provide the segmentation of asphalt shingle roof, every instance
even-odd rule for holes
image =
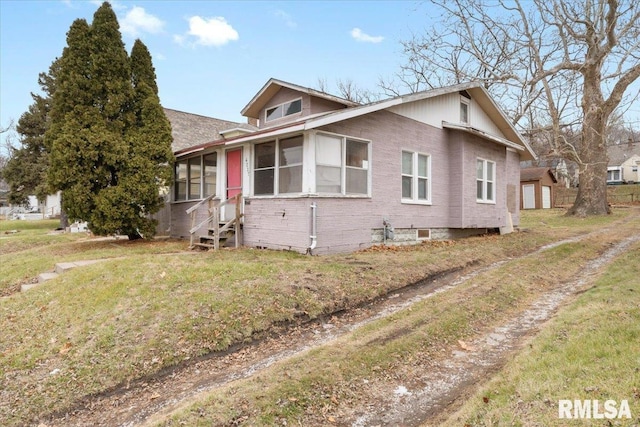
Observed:
[[[640,155],[640,142],[635,142],[631,144],[627,142],[621,142],[620,144],[607,146],[607,150],[609,159],[608,166],[619,166],[623,164],[626,160],[634,155]]]
[[[240,123],[188,113],[171,109],[164,108],[165,115],[171,123],[173,140],[172,147],[174,152],[205,143],[223,139],[219,132],[229,129],[240,128],[250,130],[257,130],[257,128],[246,123]]]
[[[520,174],[520,181],[532,181],[541,179],[547,173],[549,173],[554,181],[555,182],[555,178],[548,167],[535,167],[529,168],[521,169]]]

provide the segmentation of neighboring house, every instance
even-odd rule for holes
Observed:
[[[545,209],[552,208],[555,203],[554,185],[558,182],[549,167],[536,167],[534,168],[528,168],[520,170],[520,177],[521,191],[520,196],[521,200],[520,209]]]
[[[629,140],[627,144],[622,143],[607,147],[609,160],[607,174],[607,184],[615,184],[636,183],[640,183],[640,144]]]
[[[61,191],[56,192],[58,193],[47,195],[45,200],[41,207],[43,213],[46,218],[52,218],[60,216],[61,212]]]
[[[212,138],[205,143],[176,150],[176,174],[171,196],[171,236],[189,237],[194,224],[207,221],[208,204],[199,202],[214,194],[224,200],[241,193],[244,199],[238,209],[243,212],[243,244],[250,247],[280,249],[319,254],[353,251],[387,240],[397,243],[415,243],[425,239],[461,237],[519,224],[519,161],[535,158],[534,154],[481,84],[469,83],[397,97],[365,105],[271,78],[242,111],[242,115],[258,125],[257,131],[242,127],[221,132],[222,139]],[[222,217],[233,218],[236,206],[224,206]],[[205,227],[193,232],[197,235],[207,235]],[[186,210],[192,210],[196,218],[190,218]]]

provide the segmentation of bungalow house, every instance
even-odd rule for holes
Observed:
[[[241,112],[258,128],[234,127],[221,131],[221,137],[177,150],[175,180],[171,196],[171,236],[208,238],[207,219],[219,208],[211,206],[211,198],[234,201],[220,208],[220,216],[211,222],[225,221],[242,213],[242,244],[250,247],[293,250],[304,253],[321,254],[352,251],[384,241],[399,243],[415,243],[425,239],[461,237],[519,224],[519,197],[520,161],[534,158],[534,154],[481,84],[468,83],[402,96],[364,105],[276,79],[270,79]]]
[[[631,138],[627,144],[622,143],[609,146],[607,149],[609,161],[607,171],[607,184],[615,184],[640,183],[640,144],[632,142]]]
[[[520,170],[521,196],[521,209],[547,209],[553,207],[555,199],[554,186],[558,182],[549,167],[533,167]]]

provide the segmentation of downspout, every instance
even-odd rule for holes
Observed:
[[[317,244],[317,205],[314,201],[311,206],[312,226],[312,231],[310,237],[311,241],[310,245],[307,249],[307,254],[312,254],[312,251],[316,248]]]

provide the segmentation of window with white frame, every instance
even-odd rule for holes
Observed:
[[[183,200],[187,200],[187,190],[188,168],[188,162],[185,160],[180,160],[175,162],[174,196],[174,200],[178,201]]]
[[[469,100],[463,97],[461,97],[460,102],[460,122],[464,124],[468,124],[469,122]]]
[[[431,164],[431,159],[429,155],[416,152],[402,151],[402,202],[429,203],[431,200]]]
[[[302,111],[302,99],[298,99],[293,101],[283,103],[273,107],[266,109],[265,114],[265,121],[267,122],[275,120],[291,115],[299,113]]]
[[[303,136],[302,135],[291,138],[278,140],[278,191],[280,194],[287,193],[296,193],[302,191],[303,144]]]
[[[202,165],[202,160],[201,156],[188,159],[188,173],[189,171],[188,180],[189,183],[188,188],[188,193],[187,197],[190,199],[195,199],[200,198],[201,194],[202,173],[201,163]]]
[[[480,202],[490,203],[495,202],[495,162],[482,159],[477,159],[476,166],[477,201]]]
[[[254,171],[253,175],[254,183],[254,195],[274,195],[275,164],[276,140],[255,145],[254,150]]]
[[[256,144],[254,148],[254,195],[271,195],[291,193],[298,193],[302,191],[303,138],[303,137],[303,135]]]
[[[203,198],[216,194],[217,174],[217,153],[211,153],[203,156]]]
[[[369,142],[357,140],[343,136],[320,133],[316,135],[316,192],[321,193],[328,193],[348,195],[369,195]]]
[[[178,160],[175,164],[174,189],[174,201],[195,200],[214,195],[216,191],[217,173],[217,154],[215,152],[182,160]]]
[[[607,171],[607,181],[620,181],[621,179],[621,170],[619,169],[611,169]]]

